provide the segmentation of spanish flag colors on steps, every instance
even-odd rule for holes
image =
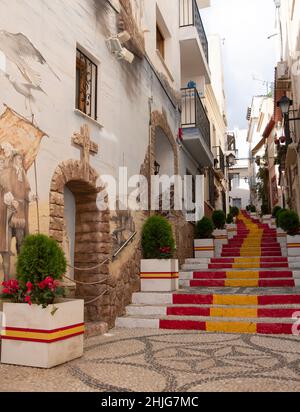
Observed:
[[[207,332],[238,333],[293,334],[297,312],[300,318],[300,291],[297,286],[293,270],[289,268],[289,262],[287,258],[282,256],[281,248],[277,240],[277,231],[251,217],[245,212],[241,212],[237,221],[237,234],[231,239],[227,245],[223,245],[220,258],[212,258],[208,261],[200,259],[188,259],[180,276],[181,290],[166,296],[160,295],[147,296],[139,296],[128,309],[128,316],[124,318],[119,318],[118,326],[129,327],[130,319],[136,328],[139,319],[139,327],[157,327],[164,329],[193,330]]]

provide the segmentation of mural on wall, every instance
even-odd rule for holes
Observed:
[[[3,267],[5,278],[7,281],[10,271],[10,259],[13,254],[11,251],[11,242],[14,237],[16,240],[16,245],[17,253],[19,253],[24,238],[29,231],[28,212],[29,214],[29,202],[37,200],[36,195],[31,195],[31,188],[27,176],[27,172],[34,162],[38,153],[41,140],[46,134],[8,107],[0,117],[0,221],[0,253],[2,257]]]
[[[115,252],[133,235],[136,230],[134,220],[130,210],[123,210],[117,209],[114,216],[112,218],[112,224],[113,230],[112,234],[113,242],[113,251]]]
[[[11,64],[16,67],[21,76],[20,79],[15,79],[12,74],[6,71],[1,73],[3,74],[17,93],[22,94],[25,98],[25,105],[26,109],[29,107],[32,114],[32,104],[35,100],[33,95],[33,91],[45,93],[42,87],[42,68],[45,68],[55,76],[57,80],[60,80],[57,75],[40,52],[23,33],[11,33],[4,30],[0,30],[0,50]]]

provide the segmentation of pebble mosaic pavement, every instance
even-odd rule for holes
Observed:
[[[161,392],[182,392],[239,391],[243,392],[262,391],[300,391],[300,337],[292,336],[274,336],[238,334],[212,334],[208,333],[137,329],[116,329],[103,336],[86,339],[84,356],[67,364],[48,370],[29,368],[0,364],[0,391],[5,392],[35,391],[50,392],[124,392],[156,391]]]

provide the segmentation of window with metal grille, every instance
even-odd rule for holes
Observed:
[[[78,48],[76,51],[76,108],[87,115],[97,121],[97,90],[98,72],[98,68],[96,64],[80,50]]]

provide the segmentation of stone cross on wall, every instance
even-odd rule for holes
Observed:
[[[98,153],[98,145],[91,141],[89,129],[88,125],[85,125],[80,128],[80,133],[74,133],[72,139],[72,143],[82,148],[81,153],[81,160],[83,172],[83,177],[87,182],[89,179],[90,158],[90,154],[94,155]]]

